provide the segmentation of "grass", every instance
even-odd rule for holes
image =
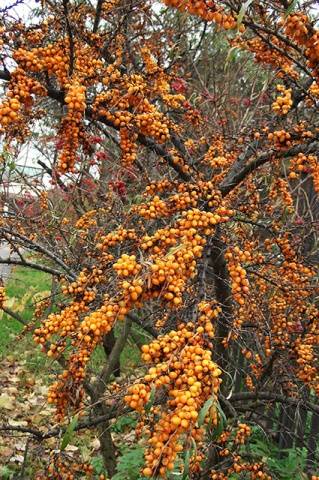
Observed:
[[[10,278],[5,287],[6,295],[8,299],[7,306],[12,310],[16,312],[28,323],[32,321],[34,310],[34,303],[39,292],[47,292],[49,295],[51,284],[51,276],[43,272],[23,267],[17,267],[12,270]],[[33,342],[31,334],[27,334],[17,342],[16,338],[23,329],[23,325],[16,320],[2,312],[0,334],[0,358],[9,355],[20,360],[22,355],[26,361],[27,368],[34,373],[40,373],[44,366],[50,367],[52,362],[47,358]],[[121,365],[123,374],[129,372],[140,364],[140,352],[134,341],[129,338],[125,347],[121,355]],[[94,372],[98,372],[105,361],[105,354],[102,346],[98,346],[93,353],[90,363],[90,367]],[[134,325],[133,327],[134,334],[142,343],[148,341],[143,335],[143,331]],[[122,322],[118,322],[115,328],[115,335],[119,334],[122,326]]]
[[[32,269],[23,267],[15,267],[12,271],[9,279],[5,286],[5,290],[7,299],[6,306],[13,311],[19,314],[26,323],[32,322],[35,304],[38,299],[37,296],[41,293],[45,295],[50,293],[51,281],[51,276],[46,273]],[[47,358],[34,343],[32,337],[31,333],[27,333],[17,340],[17,337],[24,328],[22,324],[10,316],[0,311],[1,316],[0,321],[1,326],[0,331],[0,358],[10,357],[14,360],[25,361],[25,365],[27,370],[35,374],[40,373],[48,362]]]
[[[8,301],[7,302],[7,307],[16,312],[28,323],[32,320],[34,309],[34,297],[36,293],[50,290],[50,276],[43,272],[23,267],[17,267],[12,270],[9,281],[5,285],[5,290]],[[0,355],[7,354],[9,348],[11,351],[12,343],[17,335],[22,331],[23,325],[19,322],[10,316],[3,314],[1,318],[0,339]]]

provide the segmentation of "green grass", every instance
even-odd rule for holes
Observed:
[[[135,342],[129,337],[123,350],[121,354],[120,360],[121,366],[121,373],[128,373],[137,367],[141,364],[141,360],[140,351]],[[93,372],[97,372],[101,369],[101,365],[105,363],[106,359],[103,347],[100,344],[95,350],[92,355],[89,366]],[[119,321],[115,327],[115,337],[119,334],[123,324]],[[146,341],[143,336],[141,332],[140,333],[134,325],[134,331],[136,335],[142,340]]]
[[[8,301],[7,302],[7,307],[16,312],[22,317],[25,322],[29,323],[33,318],[35,294],[39,292],[50,291],[51,279],[50,275],[40,271],[23,267],[17,267],[12,270],[9,281],[5,285],[5,290]],[[0,320],[1,324],[0,333],[0,356],[12,353],[12,348],[17,349],[24,348],[31,340],[30,335],[26,335],[25,339],[21,340],[17,345],[15,341],[16,336],[22,331],[23,325],[19,322],[10,316],[3,314]]]
[[[28,324],[33,319],[35,295],[40,292],[49,292],[51,285],[51,276],[45,273],[32,269],[21,267],[17,267],[12,270],[10,278],[5,287],[6,295],[8,299],[8,306],[11,310],[16,311]],[[50,368],[52,361],[47,358],[34,343],[31,334],[26,334],[17,343],[16,338],[23,329],[23,325],[19,322],[6,314],[3,314],[0,320],[0,358],[9,355],[21,359],[22,355],[26,361],[27,368],[34,373],[40,373],[44,366]],[[122,373],[127,373],[141,364],[140,355],[140,351],[135,342],[130,337],[121,355],[121,365]],[[95,349],[89,365],[93,372],[98,372],[106,360],[102,345]],[[140,343],[146,342],[147,338],[143,335],[143,331],[134,324],[132,328],[135,338],[138,338]],[[115,328],[115,335],[119,334],[123,324],[119,321]]]

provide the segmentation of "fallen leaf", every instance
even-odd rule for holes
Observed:
[[[75,452],[79,450],[80,449],[76,446],[74,445],[70,445],[70,444],[66,446],[64,450],[68,452]]]
[[[17,395],[19,392],[18,388],[13,386],[10,386],[6,388],[6,392],[10,394]]]
[[[24,456],[22,455],[16,455],[12,457],[11,456],[11,461],[14,462],[23,463],[24,459]]]
[[[2,446],[4,447],[0,447],[0,453],[1,457],[11,457],[13,455],[14,451],[13,449],[7,446]]]
[[[16,450],[20,451],[24,451],[26,447],[26,442],[24,441],[15,441],[15,442],[14,446]]]
[[[0,395],[0,409],[3,408],[7,410],[12,410],[15,408],[13,403],[14,399],[10,396],[5,393],[4,393]]]
[[[100,442],[98,438],[94,438],[92,441],[91,443],[90,441],[90,445],[94,450],[98,450],[100,447]]]
[[[28,426],[28,422],[24,420],[19,420],[9,419],[8,422],[9,425],[14,427],[18,426],[25,427],[23,426]]]

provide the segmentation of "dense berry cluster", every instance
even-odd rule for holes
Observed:
[[[202,18],[207,21],[212,21],[216,23],[226,30],[235,29],[237,25],[236,20],[232,14],[228,13],[221,7],[217,7],[214,2],[210,2],[209,4],[202,0],[192,1],[184,2],[180,0],[165,0],[165,4],[176,8],[182,11],[186,11],[191,14],[196,15]],[[245,27],[241,26],[241,31],[243,31]]]
[[[159,395],[168,395],[168,400],[160,412],[156,406],[152,407],[151,412],[156,424],[150,432],[148,441],[149,447],[145,454],[146,465],[143,471],[143,475],[149,477],[156,474],[163,476],[173,468],[176,457],[183,449],[183,445],[189,436],[198,441],[203,436],[203,430],[198,423],[199,412],[208,398],[216,399],[219,388],[221,371],[211,358],[212,354],[208,347],[210,338],[214,338],[214,328],[212,321],[219,315],[220,307],[203,302],[198,305],[199,315],[196,323],[182,324],[175,330],[142,347],[142,357],[145,362],[154,365],[150,367],[142,382],[130,387],[125,400],[132,408],[142,412],[150,397],[151,387],[155,388]],[[205,417],[201,422],[208,422],[215,418],[214,412],[208,411]]]
[[[281,94],[281,96],[278,96],[272,105],[273,110],[278,114],[282,115],[286,115],[289,111],[291,108],[293,103],[292,98],[292,89],[290,88],[286,89],[283,85],[277,85],[277,89]]]
[[[5,288],[2,286],[0,286],[0,309],[2,309],[2,307],[3,307],[6,300]]]
[[[298,178],[302,174],[309,174],[312,176],[315,190],[319,193],[319,164],[317,156],[311,155],[306,155],[301,153],[291,159],[289,167],[289,178],[294,179]]]
[[[225,257],[227,261],[228,270],[231,278],[231,286],[234,300],[242,305],[246,302],[247,296],[249,292],[249,281],[247,278],[245,267],[244,269],[241,264],[248,262],[251,258],[250,252],[246,251],[241,251],[239,247],[235,247],[232,249],[230,249],[226,252]]]

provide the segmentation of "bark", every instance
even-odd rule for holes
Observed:
[[[207,276],[208,281],[214,280],[215,298],[220,305],[222,310],[218,320],[216,332],[216,341],[214,353],[215,359],[221,369],[226,370],[229,362],[229,351],[224,346],[222,342],[229,334],[231,325],[232,309],[232,298],[227,267],[224,255],[224,247],[223,243],[220,239],[220,230],[217,228],[215,237],[212,240],[209,265],[212,269],[212,275]]]
[[[282,404],[280,410],[280,420],[281,422],[279,428],[279,432],[278,445],[280,450],[283,450],[292,448],[294,443],[295,416],[295,407],[290,405],[286,405]],[[285,456],[285,452],[281,451],[279,456],[283,457]]]
[[[109,357],[115,345],[116,340],[114,335],[114,331],[112,329],[112,331],[105,335],[103,339],[103,346],[106,357]],[[120,376],[120,360],[118,359],[116,360],[114,369],[112,373],[117,377]]]
[[[319,414],[314,412],[312,416],[310,431],[308,443],[308,452],[306,465],[309,472],[310,472],[316,468],[318,464],[318,459],[316,453],[318,447],[319,425]]]

